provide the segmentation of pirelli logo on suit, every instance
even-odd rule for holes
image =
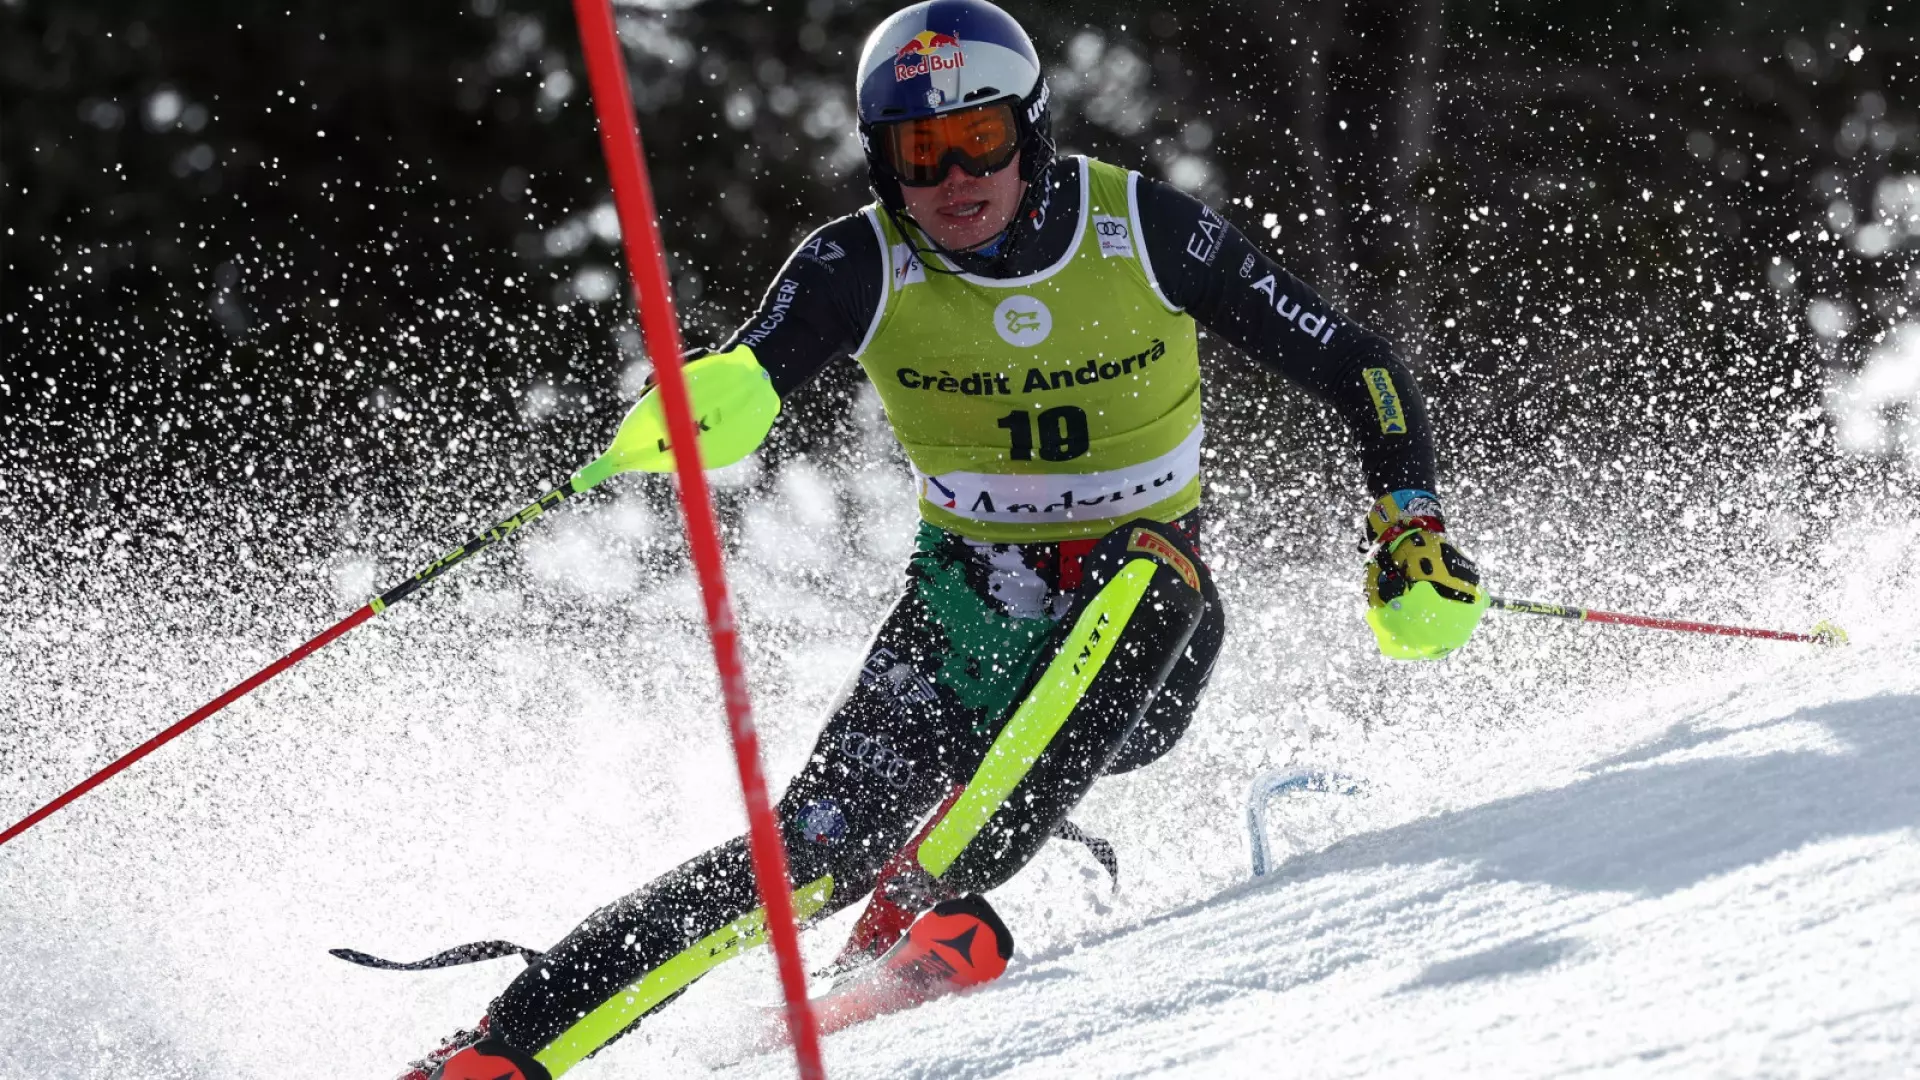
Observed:
[[[1199,577],[1193,563],[1181,552],[1159,535],[1145,528],[1134,528],[1128,542],[1127,551],[1148,555],[1168,565],[1196,592],[1200,591]]]

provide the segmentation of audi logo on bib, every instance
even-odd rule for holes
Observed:
[[[1107,215],[1095,215],[1092,226],[1098,242],[1101,253],[1104,258],[1122,257],[1129,258],[1133,257],[1130,222],[1125,218]]]

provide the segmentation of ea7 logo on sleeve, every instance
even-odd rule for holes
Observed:
[[[1211,265],[1217,256],[1227,227],[1225,220],[1210,207],[1202,206],[1202,213],[1195,230],[1187,242],[1186,249],[1189,255],[1204,264]]]
[[[1105,215],[1096,215],[1093,220],[1093,228],[1098,238],[1100,251],[1103,257],[1133,257],[1130,224],[1126,219]]]
[[[876,649],[866,663],[860,676],[861,683],[879,690],[885,690],[897,703],[930,704],[937,700],[936,690],[931,682],[910,664],[900,658],[889,648],[883,646]]]
[[[1374,367],[1363,370],[1363,377],[1375,406],[1381,430],[1385,434],[1404,434],[1406,430],[1405,418],[1397,390],[1387,369]]]
[[[1193,563],[1176,548],[1161,536],[1145,528],[1135,528],[1130,536],[1127,547],[1128,551],[1142,553],[1153,557],[1167,564],[1192,588],[1197,592],[1201,591],[1198,575]]]
[[[799,257],[822,263],[832,262],[845,256],[845,249],[835,242],[816,236],[799,249]]]

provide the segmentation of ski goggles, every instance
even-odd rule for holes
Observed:
[[[960,111],[887,123],[879,126],[878,135],[883,154],[904,186],[924,187],[937,186],[955,164],[969,175],[982,178],[1007,166],[1020,146],[1014,101],[1003,100]]]

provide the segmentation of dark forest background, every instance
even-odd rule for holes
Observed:
[[[1351,313],[1393,337],[1421,373],[1443,419],[1449,469],[1469,477],[1545,444],[1583,470],[1619,460],[1838,460],[1824,393],[1880,343],[1920,297],[1919,5],[1894,1],[1230,0],[1210,3],[1011,3],[1052,65],[1055,129],[1063,151],[1093,153],[1200,192]],[[223,486],[264,484],[313,493],[480,492],[471,516],[489,514],[585,459],[608,433],[642,369],[570,7],[564,0],[357,1],[0,0],[0,492],[16,506],[196,503]],[[851,111],[852,68],[865,34],[893,2],[665,0],[622,7],[620,21],[689,340],[712,341],[742,320],[798,236],[866,200]],[[1316,442],[1310,406],[1248,407],[1252,375],[1214,358],[1215,444]],[[792,407],[775,454],[804,453],[843,436],[857,370],[848,365]]]

